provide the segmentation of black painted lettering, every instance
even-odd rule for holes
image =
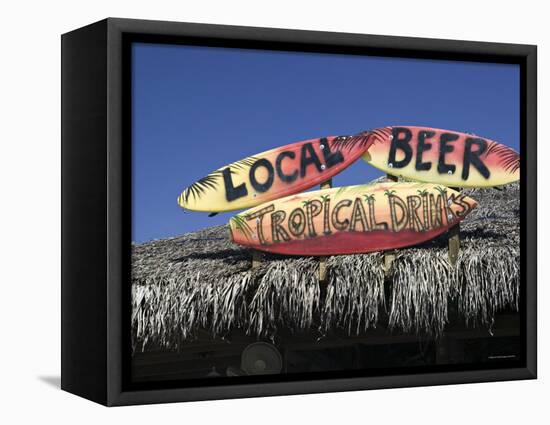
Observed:
[[[464,158],[463,162],[462,179],[467,180],[469,176],[470,169],[470,165],[473,165],[486,180],[490,177],[490,171],[480,159],[481,155],[486,152],[488,146],[486,140],[479,138],[474,138],[468,137],[465,142]],[[471,150],[475,146],[477,150]]]
[[[273,243],[279,243],[282,241],[289,241],[290,237],[284,228],[281,223],[283,222],[286,216],[285,211],[279,210],[271,214],[272,239]]]
[[[407,197],[407,203],[409,214],[409,228],[414,231],[420,232],[425,230],[424,224],[422,222],[418,214],[418,210],[422,204],[422,198],[416,195],[412,195]]]
[[[407,204],[400,198],[394,195],[390,195],[389,198],[390,213],[392,221],[392,229],[394,232],[398,232],[406,228],[409,219],[408,215]],[[401,220],[398,216],[397,207],[401,210]]]
[[[460,193],[457,195],[453,194],[449,197],[449,201],[455,205],[456,205],[461,209],[453,213],[458,217],[462,217],[466,215],[471,209],[471,207],[469,203],[465,200],[466,196],[464,194]]]
[[[278,176],[282,181],[287,183],[291,183],[295,181],[298,176],[298,170],[296,170],[291,174],[285,174],[282,169],[282,162],[284,158],[288,158],[293,159],[295,158],[295,153],[291,151],[283,151],[277,156],[276,161],[276,171]]]
[[[424,225],[425,229],[428,229],[430,225],[430,218],[429,205],[428,190],[423,190],[425,191],[421,191],[422,203],[423,213]]]
[[[449,164],[445,163],[445,158],[446,154],[454,151],[454,146],[448,144],[455,141],[459,138],[459,135],[452,133],[442,133],[440,137],[439,149],[438,166],[438,172],[441,174],[445,174],[449,172],[454,173],[456,168],[455,164]]]
[[[334,228],[340,231],[346,231],[349,225],[349,219],[340,220],[338,215],[340,210],[345,207],[349,207],[352,203],[352,201],[348,199],[345,199],[338,202],[333,209],[331,217],[332,225]]]
[[[298,237],[302,235],[305,229],[306,220],[304,211],[300,207],[294,209],[289,216],[289,231],[293,236]]]
[[[470,212],[473,208],[473,206],[466,200],[467,198],[467,196],[463,194],[462,193],[459,199],[460,199],[460,204],[464,206],[466,210],[464,214],[465,215]]]
[[[356,198],[354,202],[353,209],[352,208],[350,227],[350,231],[357,231],[357,223],[361,222],[362,231],[368,231],[366,214],[364,209],[363,204],[360,198]]]
[[[377,222],[375,214],[375,208],[374,204],[375,200],[371,197],[368,201],[369,218],[369,226],[371,230],[387,230],[388,228],[388,223],[386,222]]]
[[[249,171],[249,176],[250,182],[253,188],[258,192],[262,193],[267,191],[272,186],[274,179],[274,170],[272,165],[266,158],[261,158],[256,161],[251,167]],[[256,176],[256,170],[260,167],[264,167],[268,174],[266,181],[262,183],[258,182]]]
[[[323,208],[324,220],[323,231],[324,235],[330,235],[332,232],[330,226],[330,196],[325,196],[323,199]]]
[[[419,171],[426,171],[431,169],[432,163],[430,162],[423,162],[422,157],[425,152],[431,149],[432,145],[425,140],[434,137],[435,132],[431,131],[419,131],[418,136],[418,140],[416,154],[415,169]]]
[[[442,220],[443,212],[442,199],[443,199],[441,195],[437,195],[437,197],[432,194],[429,195],[430,213],[430,224],[433,228],[437,228],[442,227],[443,223],[443,218]]]
[[[300,174],[302,178],[306,175],[307,169],[308,166],[314,164],[318,172],[322,172],[322,165],[316,153],[312,144],[310,143],[305,143],[302,147],[301,151],[300,168]]]
[[[314,237],[318,234],[316,233],[313,221],[314,217],[320,214],[322,209],[322,205],[320,201],[316,200],[312,200],[307,202],[306,207],[306,221],[308,232],[309,237]]]
[[[410,143],[412,136],[411,132],[408,128],[394,127],[392,129],[392,137],[389,156],[388,163],[393,168],[402,168],[408,165],[412,157],[412,149],[409,143]],[[396,158],[397,150],[399,150],[403,152],[405,156],[403,159],[398,161]]]
[[[267,241],[264,236],[263,231],[263,219],[266,214],[274,211],[274,206],[275,205],[271,204],[253,213],[248,215],[245,217],[248,221],[252,220],[256,220],[258,237],[261,244],[267,244]]]
[[[232,180],[231,171],[230,167],[228,167],[224,169],[223,168],[222,173],[224,181],[226,200],[229,202],[247,195],[248,194],[247,189],[245,183],[243,183],[235,187]]]
[[[343,155],[341,151],[331,152],[330,146],[328,141],[325,137],[320,139],[320,144],[326,166],[329,168],[335,165],[344,161]]]

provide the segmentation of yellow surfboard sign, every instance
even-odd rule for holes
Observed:
[[[268,201],[304,191],[323,182],[342,171],[361,157],[370,144],[370,135],[327,137],[303,141],[269,150],[222,167],[187,187],[178,198],[179,207],[194,211],[215,212],[232,211],[252,207]]]

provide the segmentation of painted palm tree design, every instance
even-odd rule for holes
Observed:
[[[258,159],[257,157],[253,156],[251,156],[243,159],[232,164],[231,163],[231,167],[238,170],[247,169],[251,167]],[[233,171],[233,169],[230,170]]]
[[[187,204],[192,197],[195,200],[199,199],[209,190],[216,190],[217,187],[223,176],[222,170],[217,170],[200,179],[187,188],[180,197],[180,204],[182,200]]]
[[[310,206],[313,201],[314,200],[309,199],[308,200],[302,201],[302,205],[304,209],[306,209]]]
[[[230,219],[236,229],[239,231],[249,240],[252,238],[252,234],[253,234],[252,230],[246,220],[242,216],[238,215],[237,215]]]
[[[180,200],[186,203],[188,203],[191,197],[194,200],[199,200],[210,190],[217,190],[219,185],[223,180],[223,173],[225,169],[228,169],[230,174],[233,175],[239,170],[244,170],[249,168],[257,161],[257,157],[252,156],[236,162],[226,167],[219,169],[200,179],[188,187],[183,193]]]
[[[519,169],[520,165],[520,158],[518,153],[511,149],[506,146],[498,144],[499,143],[491,142],[486,152],[486,155],[493,154],[498,155],[500,162],[506,171],[510,173],[515,173]]]
[[[338,189],[336,193],[336,195],[337,197],[343,194],[348,188],[349,187],[343,186],[339,188]]]
[[[447,188],[441,187],[442,186],[437,186],[436,185],[435,190],[437,190],[441,196],[443,196],[447,195]]]

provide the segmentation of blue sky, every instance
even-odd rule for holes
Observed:
[[[203,213],[183,211],[177,204],[177,197],[185,187],[223,165],[278,146],[306,139],[332,135],[351,134],[364,130],[389,125],[420,125],[474,133],[498,141],[519,151],[519,66],[514,65],[356,56],[136,43],[132,49],[132,241],[138,242],[175,236],[214,225],[225,224],[234,213],[222,213],[212,218]],[[382,174],[360,160],[332,180],[335,186],[364,183]]]

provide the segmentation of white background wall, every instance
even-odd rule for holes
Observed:
[[[236,423],[412,423],[439,424],[490,423],[494,424],[549,423],[549,379],[546,358],[549,353],[547,271],[539,268],[539,381],[513,382],[238,400],[107,409],[59,390],[60,348],[60,34],[109,16],[287,28],[537,44],[539,48],[539,183],[539,261],[542,266],[547,260],[548,226],[543,224],[548,203],[544,196],[550,168],[543,159],[550,153],[545,127],[550,113],[547,81],[550,71],[548,14],[542,1],[392,1],[250,1],[103,1],[7,1],[0,4],[1,25],[0,78],[0,182],[1,194],[0,227],[1,273],[0,312],[0,422],[5,423],[140,423]]]

